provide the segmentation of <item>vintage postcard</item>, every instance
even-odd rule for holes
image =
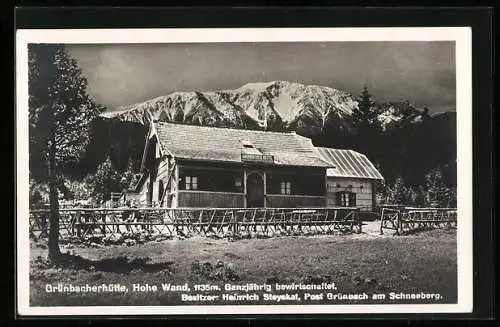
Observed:
[[[465,27],[442,28],[337,28],[18,30],[16,36],[17,224],[17,302],[19,315],[101,315],[278,314],[461,313],[472,312],[472,121],[471,30]]]

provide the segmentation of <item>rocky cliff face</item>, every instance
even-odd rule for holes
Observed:
[[[285,126],[307,121],[313,127],[322,128],[328,119],[340,119],[349,117],[353,109],[357,107],[357,103],[350,94],[343,91],[324,86],[308,85],[283,81],[275,81],[266,83],[253,83],[247,84],[237,89],[207,92],[176,92],[165,96],[161,96],[141,103],[119,108],[115,111],[106,112],[103,116],[117,118],[124,121],[131,121],[146,124],[152,119],[164,121],[190,123],[208,125],[226,125],[234,127],[249,128],[256,127],[272,129],[274,125]]]
[[[344,91],[324,86],[312,85],[307,85],[285,81],[273,81],[265,83],[249,83],[237,89],[205,92],[192,91],[188,92],[176,92],[104,113],[104,117],[143,124],[147,124],[152,120],[212,126],[220,126],[253,129],[284,130],[293,130],[302,131],[307,134],[320,132],[327,126],[352,131],[351,114],[359,105],[352,95]],[[417,120],[420,112],[407,103],[385,103],[379,106],[379,120],[384,128],[398,122],[402,116],[412,110]]]

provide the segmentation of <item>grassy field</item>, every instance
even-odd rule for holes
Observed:
[[[231,242],[226,240],[195,237],[183,240],[167,240],[132,246],[108,246],[101,248],[75,247],[71,250],[77,260],[69,267],[50,267],[45,263],[46,249],[38,244],[32,244],[30,274],[30,302],[31,306],[106,305],[175,305],[198,304],[228,304],[223,300],[185,302],[181,301],[181,292],[162,291],[161,283],[180,284],[188,283],[191,290],[188,294],[242,294],[246,292],[223,291],[225,284],[240,285],[251,283],[287,284],[294,283],[312,284],[335,283],[336,291],[289,291],[286,293],[298,293],[302,304],[319,304],[374,303],[372,299],[350,301],[326,299],[326,292],[348,294],[359,294],[365,292],[371,297],[374,293],[386,293],[386,299],[376,303],[457,303],[456,234],[454,230],[435,230],[408,236],[378,235],[366,228],[364,234],[341,235],[291,236],[262,239],[248,239]],[[46,291],[46,285],[59,283],[78,285],[86,284],[93,285],[120,283],[130,290],[126,293],[51,293]],[[418,293],[440,293],[440,300],[388,300],[389,292]],[[297,304],[296,300],[263,301],[262,291],[256,291],[259,295],[259,301],[236,301],[229,304]],[[133,292],[133,284],[157,285],[158,291]],[[223,290],[206,292],[193,290],[194,284],[215,285]],[[303,295],[307,292],[318,294],[325,293],[322,300],[306,302]],[[272,290],[273,294],[284,293]],[[62,252],[68,251],[62,246]]]

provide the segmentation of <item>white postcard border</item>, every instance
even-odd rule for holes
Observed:
[[[17,246],[16,251],[18,314],[23,315],[174,315],[199,314],[205,315],[224,314],[315,314],[416,313],[459,313],[472,312],[473,279],[472,244],[472,84],[472,40],[470,27],[427,27],[423,28],[251,28],[217,29],[83,29],[17,30],[16,35],[16,177],[17,196],[16,205]],[[457,158],[457,199],[458,219],[457,236],[458,304],[452,304],[310,305],[228,305],[206,306],[145,306],[33,307],[29,306],[29,210],[28,195],[29,183],[28,148],[28,88],[27,43],[38,43],[89,44],[95,43],[168,43],[248,42],[322,42],[369,41],[455,41],[456,61]]]

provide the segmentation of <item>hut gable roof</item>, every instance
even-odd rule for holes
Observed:
[[[379,180],[383,180],[384,178],[367,157],[363,154],[352,150],[336,149],[320,147],[316,147],[317,152],[324,160],[329,162],[334,168],[327,169],[327,177],[341,177],[362,178]]]
[[[272,165],[322,167],[327,168],[332,166],[318,155],[310,139],[301,136],[294,133],[284,133],[261,131],[188,125],[160,122],[156,122],[153,129],[156,133],[161,147],[176,158],[201,161],[214,161],[238,163],[242,163],[242,153],[248,153],[252,155],[259,153],[267,158],[272,156]]]

